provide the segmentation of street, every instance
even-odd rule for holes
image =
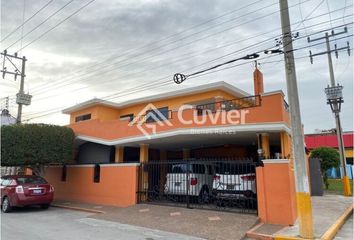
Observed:
[[[338,232],[336,235],[334,239],[336,240],[340,240],[353,239],[353,215],[351,215],[346,222]]]
[[[89,218],[92,213],[88,213],[61,209],[53,207],[47,210],[43,210],[33,207],[34,208],[19,209],[7,214],[1,214],[1,240],[8,240],[75,240],[79,239],[84,240],[95,240],[99,239],[110,240],[115,240],[120,239],[129,240],[142,239],[140,240],[174,239],[179,240],[196,239],[201,239],[184,235],[172,233],[156,230],[97,219]]]

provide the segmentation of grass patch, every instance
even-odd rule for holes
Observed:
[[[328,179],[329,185],[328,191],[327,189],[326,191],[325,186],[324,188],[326,192],[333,193],[343,194],[343,184],[341,179]],[[353,180],[348,180],[350,181],[351,191],[353,194]]]

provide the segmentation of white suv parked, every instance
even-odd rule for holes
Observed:
[[[232,163],[221,163],[216,169],[213,182],[213,195],[218,199],[226,198],[231,199],[256,199],[256,176],[254,166],[248,164]]]
[[[213,184],[214,169],[212,165],[201,163],[178,163],[172,165],[168,172],[166,177],[166,181],[164,193],[169,195],[186,196],[197,196],[200,203],[205,203],[209,202],[211,192]]]

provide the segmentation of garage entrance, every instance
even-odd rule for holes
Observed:
[[[139,181],[138,202],[171,206],[176,206],[235,212],[250,213],[257,213],[257,203],[255,163],[252,159],[235,159],[229,158],[225,159],[207,158],[202,159],[162,160],[150,161],[146,163],[142,163],[139,170]]]

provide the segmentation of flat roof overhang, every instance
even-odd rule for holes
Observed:
[[[147,136],[143,135],[134,137],[112,140],[99,139],[87,136],[76,136],[76,144],[80,145],[85,142],[92,142],[105,145],[116,146],[138,147],[141,144],[149,144],[150,148],[165,149],[196,148],[228,144],[247,145],[252,145],[257,144],[257,133],[269,133],[271,144],[279,144],[279,132],[286,132],[291,135],[290,129],[285,123],[272,123],[270,124],[259,124],[235,125],[212,127],[203,127],[184,129],[176,129],[172,131],[161,132]]]

